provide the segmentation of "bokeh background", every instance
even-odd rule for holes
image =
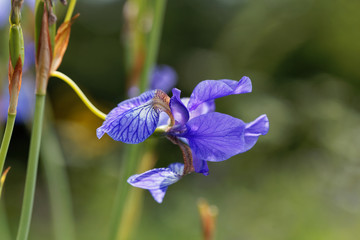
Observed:
[[[219,208],[216,239],[282,240],[356,240],[360,234],[360,17],[360,1],[352,0],[170,0],[167,5],[158,62],[172,66],[178,74],[178,88],[182,90],[184,96],[189,96],[196,84],[203,80],[228,78],[238,80],[244,75],[252,78],[253,90],[251,94],[232,96],[216,100],[217,110],[249,122],[265,112],[270,119],[270,130],[267,136],[261,137],[253,149],[221,163],[209,163],[210,176],[192,174],[169,188],[163,203],[159,205],[145,191],[141,217],[132,239],[202,239],[201,225],[196,203],[201,196]],[[94,131],[103,123],[88,111],[71,89],[58,79],[52,78],[49,83],[49,102],[52,106],[55,130],[64,156],[71,189],[77,239],[98,240],[106,236],[121,165],[124,160],[124,144],[106,138],[98,140]],[[75,11],[82,14],[73,26],[69,47],[59,70],[72,77],[95,104],[106,113],[126,97],[123,6],[125,1],[103,0],[79,0]],[[15,236],[20,213],[23,191],[29,142],[29,123],[19,122],[15,128],[6,164],[12,166],[6,182],[3,197],[7,211],[11,234]],[[30,239],[53,239],[53,225],[49,203],[49,192],[44,171],[40,165]],[[163,138],[156,147],[157,167],[163,167],[172,162],[181,161],[181,150]],[[7,80],[7,25],[1,25],[0,78],[3,89]],[[23,16],[30,20],[31,14],[29,7]],[[31,30],[31,20],[22,25]],[[65,8],[58,7],[60,20]],[[25,35],[31,38],[32,30]],[[7,113],[1,111],[1,119]],[[31,72],[28,77],[31,82]]]

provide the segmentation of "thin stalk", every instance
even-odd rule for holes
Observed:
[[[75,234],[75,223],[72,210],[71,196],[69,183],[65,165],[65,160],[60,145],[50,118],[52,117],[50,106],[46,110],[44,127],[44,131],[42,139],[42,147],[40,151],[41,157],[41,162],[43,166],[49,193],[52,216],[56,240],[60,240],[64,239],[68,240],[72,240],[76,239]]]
[[[5,130],[1,146],[0,151],[0,175],[2,174],[5,161],[12,134],[14,126],[16,115],[17,114],[8,114],[8,116]]]
[[[36,94],[35,108],[33,126],[31,135],[29,156],[28,160],[28,164],[26,177],[25,188],[20,220],[18,231],[17,240],[27,240],[29,231],[32,213],[35,192],[38,164],[40,147],[42,130],[45,101],[46,98],[45,95]]]
[[[86,96],[82,91],[76,84],[76,83],[63,73],[56,71],[55,71],[51,73],[50,76],[59,78],[69,85],[75,92],[83,102],[88,108],[91,111],[97,116],[102,119],[105,120],[106,116],[106,114],[105,114],[95,107]]]
[[[140,87],[139,85],[140,92],[145,92],[148,88],[148,81],[150,73],[156,62],[159,47],[163,23],[164,16],[165,14],[166,0],[156,0],[155,3],[154,15],[154,19],[152,29],[150,34],[149,43],[148,41],[146,56],[144,66],[141,77],[140,82]]]
[[[110,232],[109,239],[114,240],[118,239],[119,231],[119,225],[121,221],[124,210],[124,208],[128,194],[130,185],[126,181],[128,177],[132,175],[136,169],[138,164],[138,160],[140,159],[140,155],[139,151],[141,150],[138,146],[140,145],[130,145],[125,149],[127,150],[124,159],[127,159],[123,162],[120,176],[119,181],[116,197],[111,220],[110,225]]]
[[[0,227],[1,239],[4,240],[11,240],[12,238],[11,236],[9,227],[8,222],[6,210],[5,206],[5,202],[4,201],[0,201]]]
[[[143,198],[145,193],[145,189],[130,187],[129,191],[122,216],[119,232],[118,239],[132,239],[132,237],[134,230],[137,226],[141,217],[142,210],[143,206]],[[147,141],[145,148],[145,152],[142,154],[140,163],[137,172],[141,173],[153,168],[157,160],[157,157],[153,149],[155,144],[157,143],[157,139]]]
[[[129,185],[126,181],[129,176],[135,173],[140,161],[141,157],[142,156],[138,153],[142,150],[140,145],[129,145],[127,148],[129,152],[125,159],[123,163],[121,176],[119,179],[119,183],[116,196],[113,214],[110,225],[110,233],[109,240],[114,240],[119,239],[120,234],[119,233],[121,221],[124,211],[129,192]],[[164,15],[165,12],[166,0],[156,0],[155,5],[154,20],[152,28],[145,58],[145,62],[140,81],[140,87],[139,85],[140,92],[144,92],[148,87],[148,81],[150,73],[155,63],[157,58]]]
[[[76,4],[76,0],[70,0],[70,1],[67,12],[65,17],[64,22],[69,21],[71,18]]]

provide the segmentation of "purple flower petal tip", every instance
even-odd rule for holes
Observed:
[[[226,79],[220,80],[206,80],[199,83],[194,89],[192,93],[187,107],[190,111],[194,111],[197,107],[203,103],[222,97],[230,95],[237,94],[248,93],[252,91],[252,86],[251,81],[248,77],[244,76],[238,81],[230,80]]]
[[[173,95],[170,100],[170,108],[173,115],[177,123],[181,124],[185,124],[189,119],[189,113],[183,102],[181,101],[180,96],[181,92],[179,89],[175,88],[172,91]]]
[[[159,203],[161,203],[165,195],[168,186],[176,182],[181,179],[184,169],[184,165],[180,163],[174,163],[165,168],[158,168],[150,170],[141,174],[137,174],[130,177],[127,182],[133,186],[149,190],[155,200]]]
[[[269,128],[269,121],[266,114],[259,116],[258,118],[251,122],[246,124],[245,131],[245,143],[244,152],[247,151],[253,147],[256,143],[259,137],[259,136],[268,134]]]
[[[245,134],[248,135],[256,135],[258,136],[267,134],[269,130],[269,122],[268,118],[266,114],[263,114],[253,121],[247,124],[246,125],[245,130]]]
[[[210,175],[209,174],[209,169],[206,161],[202,160],[200,160],[195,156],[193,154],[193,164],[195,172],[200,173],[201,173],[206,176]]]

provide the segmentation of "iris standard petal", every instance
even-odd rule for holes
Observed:
[[[179,89],[175,88],[172,91],[173,95],[170,100],[170,108],[176,122],[176,123],[181,124],[186,124],[186,123],[189,119],[189,113],[187,109],[183,103],[180,98],[181,91]]]
[[[194,111],[200,104],[222,97],[234,94],[250,93],[252,90],[251,80],[245,76],[238,81],[223,79],[225,80],[206,80],[199,83],[194,89],[192,93],[188,104],[188,108],[190,112]]]
[[[154,105],[153,100],[156,96],[158,90],[153,90],[144,93],[137,97],[122,102],[108,114],[102,126],[97,129],[97,137],[100,138],[106,133],[115,140],[133,144],[143,142],[147,138],[155,131],[159,118],[160,110]]]
[[[183,133],[181,137],[184,137],[188,139],[189,145],[194,155],[199,159],[209,161],[223,161],[239,153],[244,151],[245,145],[244,135],[245,131],[245,123],[241,120],[222,113],[213,112],[202,115],[192,119],[187,123],[187,132]]]
[[[257,141],[260,135],[265,135],[268,133],[269,127],[269,121],[266,114],[259,116],[258,118],[251,122],[246,124],[245,129],[245,145],[244,152],[247,151],[253,147]]]

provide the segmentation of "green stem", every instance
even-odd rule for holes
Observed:
[[[166,0],[156,0],[155,3],[154,21],[150,35],[149,42],[147,48],[146,56],[144,66],[141,77],[139,89],[141,93],[148,89],[148,81],[151,71],[155,64],[158,55],[158,51],[160,43],[160,39],[162,30],[164,16],[165,14]]]
[[[43,166],[49,193],[52,216],[55,233],[55,239],[60,240],[64,239],[68,240],[72,240],[76,239],[75,234],[75,225],[73,216],[72,207],[70,188],[66,171],[64,157],[54,128],[51,123],[50,119],[52,115],[50,106],[46,110],[42,145],[40,153],[41,155],[41,162]]]
[[[45,95],[36,94],[35,108],[33,126],[31,135],[29,156],[28,161],[28,165],[25,184],[25,188],[21,213],[20,221],[18,231],[17,240],[26,240],[28,237],[32,213],[35,191],[37,172],[42,131],[43,120],[45,101]]]
[[[139,152],[141,151],[141,145],[129,145],[127,149],[128,149],[128,155],[124,158],[125,160],[122,167],[122,173],[120,178],[116,196],[113,214],[110,225],[110,234],[109,239],[112,240],[118,239],[121,221],[124,210],[128,196],[129,190],[129,185],[126,181],[129,176],[135,173],[140,161],[141,156]],[[154,21],[151,32],[148,46],[146,54],[145,62],[140,81],[140,92],[144,92],[148,87],[148,81],[150,73],[156,61],[160,40],[162,26],[165,10],[166,0],[155,0],[155,6]]]
[[[119,231],[119,227],[124,209],[129,189],[129,185],[126,180],[134,173],[137,167],[140,157],[139,151],[142,150],[138,146],[140,145],[129,145],[127,149],[124,159],[127,159],[123,162],[118,186],[117,193],[114,206],[114,210],[112,216],[110,226],[110,234],[109,239],[112,240],[118,239]]]
[[[69,21],[71,18],[76,4],[76,0],[70,0],[70,1],[67,12],[65,17],[64,22]]]
[[[1,146],[0,151],[0,175],[2,174],[5,161],[12,134],[14,126],[16,115],[17,114],[8,114],[8,116],[5,131]],[[1,193],[0,191],[0,195],[1,197]]]
[[[4,240],[12,240],[9,227],[8,222],[6,210],[4,201],[0,201],[0,227],[1,239]]]

